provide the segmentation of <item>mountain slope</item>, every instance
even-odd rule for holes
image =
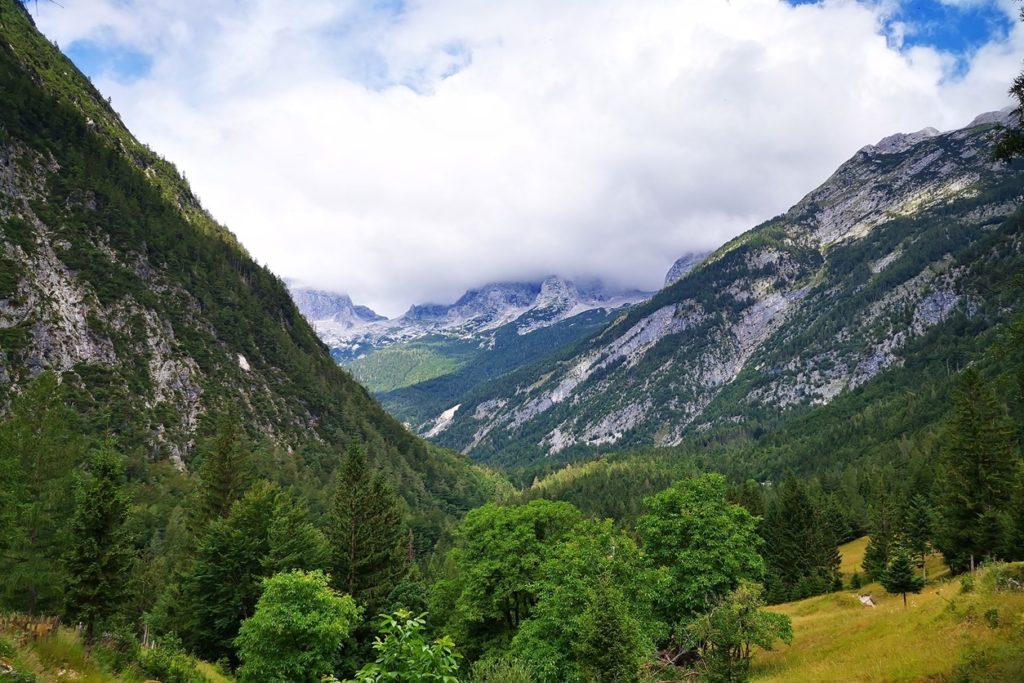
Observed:
[[[920,353],[929,357],[949,347],[938,330],[984,331],[1004,320],[1009,302],[990,298],[986,279],[1021,262],[1021,223],[1012,217],[1022,202],[1023,166],[993,164],[990,151],[993,121],[1006,116],[984,117],[961,130],[943,134],[930,130],[892,137],[861,150],[820,187],[787,212],[725,245],[676,282],[557,359],[512,373],[461,399],[460,408],[436,439],[480,459],[522,464],[546,455],[570,458],[599,448],[678,444],[688,435],[751,423],[784,410],[829,402]]]
[[[371,444],[380,464],[415,509],[456,508],[479,503],[487,487],[485,476],[460,457],[423,444],[387,415],[365,390],[335,366],[326,349],[293,304],[282,282],[244,252],[233,235],[207,215],[176,170],[134,139],[108,104],[75,67],[37,32],[27,12],[13,0],[0,0],[0,317],[0,403],[44,371],[53,371],[74,388],[79,406],[97,433],[116,433],[123,448],[142,452],[149,460],[169,458],[186,468],[196,439],[209,428],[207,417],[232,407],[239,412],[252,436],[264,438],[292,452],[329,454],[353,438]]]

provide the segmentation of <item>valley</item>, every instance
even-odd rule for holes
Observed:
[[[441,4],[359,7],[314,3],[299,13],[247,1],[205,7],[99,0],[91,7],[0,0],[0,680],[15,683],[649,683],[777,681],[1019,682],[1024,674],[1024,113],[1017,105],[867,144],[783,213],[752,227],[775,177],[754,183],[733,163],[737,186],[725,196],[706,182],[748,130],[727,116],[713,157],[675,153],[674,144],[707,142],[684,126],[669,145],[652,133],[663,118],[734,103],[642,103],[637,94],[676,91],[675,79],[628,92],[628,135],[607,128],[618,108],[578,119],[562,108],[576,96],[602,90],[571,69],[536,88],[546,106],[526,108],[547,123],[536,128],[499,116],[506,99],[480,96],[484,83],[530,66],[505,54],[517,12],[530,12],[530,37],[557,16],[553,8],[463,6],[455,23]],[[932,49],[884,40],[893,9],[854,3],[793,3],[771,0],[748,8],[809,27],[867,31],[867,44],[906,69],[924,69]],[[601,81],[617,82],[615,42],[586,41],[601,23],[628,24],[636,14],[567,5],[559,10],[585,22],[554,49],[600,57]],[[812,109],[760,133],[766,146],[795,126],[824,146],[849,135],[849,119],[821,123]],[[740,157],[781,176],[820,158],[795,148],[776,158],[753,144]],[[1007,25],[965,68],[1003,63],[1021,28]],[[674,74],[713,72],[652,42],[644,58]],[[181,156],[191,178],[128,130],[129,119]],[[867,80],[857,85],[884,104],[912,85]],[[679,5],[706,27],[738,9],[730,2],[714,10]],[[532,155],[529,174],[490,165],[510,152]],[[225,176],[208,150],[234,159],[240,143],[249,157]],[[491,38],[463,44],[445,35],[490,25]],[[919,70],[916,82],[962,97],[953,85]],[[331,124],[313,146],[299,144],[319,117]],[[751,36],[742,50],[719,48],[736,75]],[[983,11],[973,4],[943,7],[946,18]],[[465,98],[444,117],[434,108],[455,92]],[[185,100],[171,97],[179,73],[190,73]],[[203,62],[204,55],[241,50],[248,58]],[[793,60],[754,71],[804,68],[802,48]],[[516,224],[512,244],[498,245],[503,220]],[[705,228],[722,238],[715,250],[694,235]],[[702,38],[718,46],[730,31],[710,30]],[[233,216],[232,230],[214,218],[209,206]],[[454,124],[464,108],[476,112],[469,127]],[[453,238],[466,225],[487,240]],[[1022,75],[1009,92],[1024,106]],[[546,129],[585,136],[568,143]]]

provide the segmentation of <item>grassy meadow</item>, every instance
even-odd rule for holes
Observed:
[[[974,589],[964,593],[964,578],[950,578],[939,556],[931,556],[927,564],[929,582],[920,595],[909,595],[906,609],[901,596],[887,594],[879,583],[868,583],[861,588],[815,597],[770,608],[792,618],[795,638],[792,646],[780,645],[774,652],[759,652],[754,658],[754,680],[792,683],[837,681],[879,682],[886,681],[969,682],[1024,681],[1024,591],[999,589],[1004,574],[1020,575],[1024,570],[1021,564],[981,569],[974,580]],[[848,582],[854,571],[858,573],[868,539],[862,538],[842,546],[844,580]],[[857,594],[871,594],[877,608],[863,607]]]

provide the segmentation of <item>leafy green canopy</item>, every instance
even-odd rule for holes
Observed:
[[[709,611],[688,625],[686,633],[689,644],[701,654],[700,668],[703,680],[709,683],[740,683],[749,679],[750,660],[753,647],[771,651],[777,639],[789,644],[793,639],[793,630],[789,617],[760,609],[764,604],[761,585],[744,581]]]
[[[711,608],[719,599],[737,586],[741,580],[760,580],[765,572],[764,561],[758,552],[763,542],[756,530],[758,520],[743,508],[728,502],[726,479],[720,475],[709,474],[698,477],[682,480],[663,492],[645,500],[649,513],[638,519],[637,529],[647,553],[656,565],[667,569],[671,578],[672,589],[663,593],[659,602],[662,617],[671,623],[690,618]]]
[[[253,615],[242,623],[236,642],[242,664],[238,671],[238,683],[318,683],[322,676],[330,673],[336,653],[359,620],[361,612],[350,596],[337,594],[329,587],[326,575],[318,571],[308,572],[297,570],[277,574],[263,581],[263,590]]]
[[[660,593],[671,589],[666,572],[655,569],[644,553],[629,536],[615,530],[611,521],[583,520],[574,528],[541,565],[536,582],[537,602],[530,618],[522,624],[512,643],[512,653],[531,668],[536,680],[554,683],[582,683],[597,675],[597,680],[612,680],[607,672],[624,667],[636,674],[638,661],[654,650],[655,645],[665,634],[666,627],[655,614],[654,605]],[[606,673],[595,674],[589,670],[595,666]]]
[[[375,639],[373,647],[377,654],[375,661],[364,666],[357,673],[355,679],[345,683],[459,683],[457,676],[461,657],[455,651],[453,642],[447,635],[428,643],[424,616],[415,617],[407,611],[399,610],[394,613],[380,617],[378,628],[383,637]]]
[[[526,505],[509,507],[489,504],[469,512],[455,532],[454,545],[447,555],[441,576],[433,587],[430,610],[446,619],[445,625],[469,655],[474,659],[489,647],[505,647],[521,624],[531,616],[538,597],[537,581],[542,566],[562,539],[566,538],[581,519],[580,513],[570,504],[545,501],[533,501]]]

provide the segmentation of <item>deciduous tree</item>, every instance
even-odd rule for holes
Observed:
[[[726,500],[727,483],[721,475],[709,474],[679,481],[671,488],[645,500],[648,512],[638,520],[637,528],[646,550],[655,564],[666,568],[671,577],[673,589],[664,592],[659,601],[663,618],[669,623],[701,613],[712,606],[744,579],[759,580],[764,575],[765,565],[758,552],[763,542],[756,532],[757,519],[743,508]]]
[[[253,615],[242,623],[236,642],[241,662],[238,672],[239,683],[318,683],[324,675],[330,674],[335,654],[359,620],[360,611],[350,596],[338,594],[329,587],[327,577],[320,571],[308,572],[296,570],[277,574],[263,581],[263,590]]]

